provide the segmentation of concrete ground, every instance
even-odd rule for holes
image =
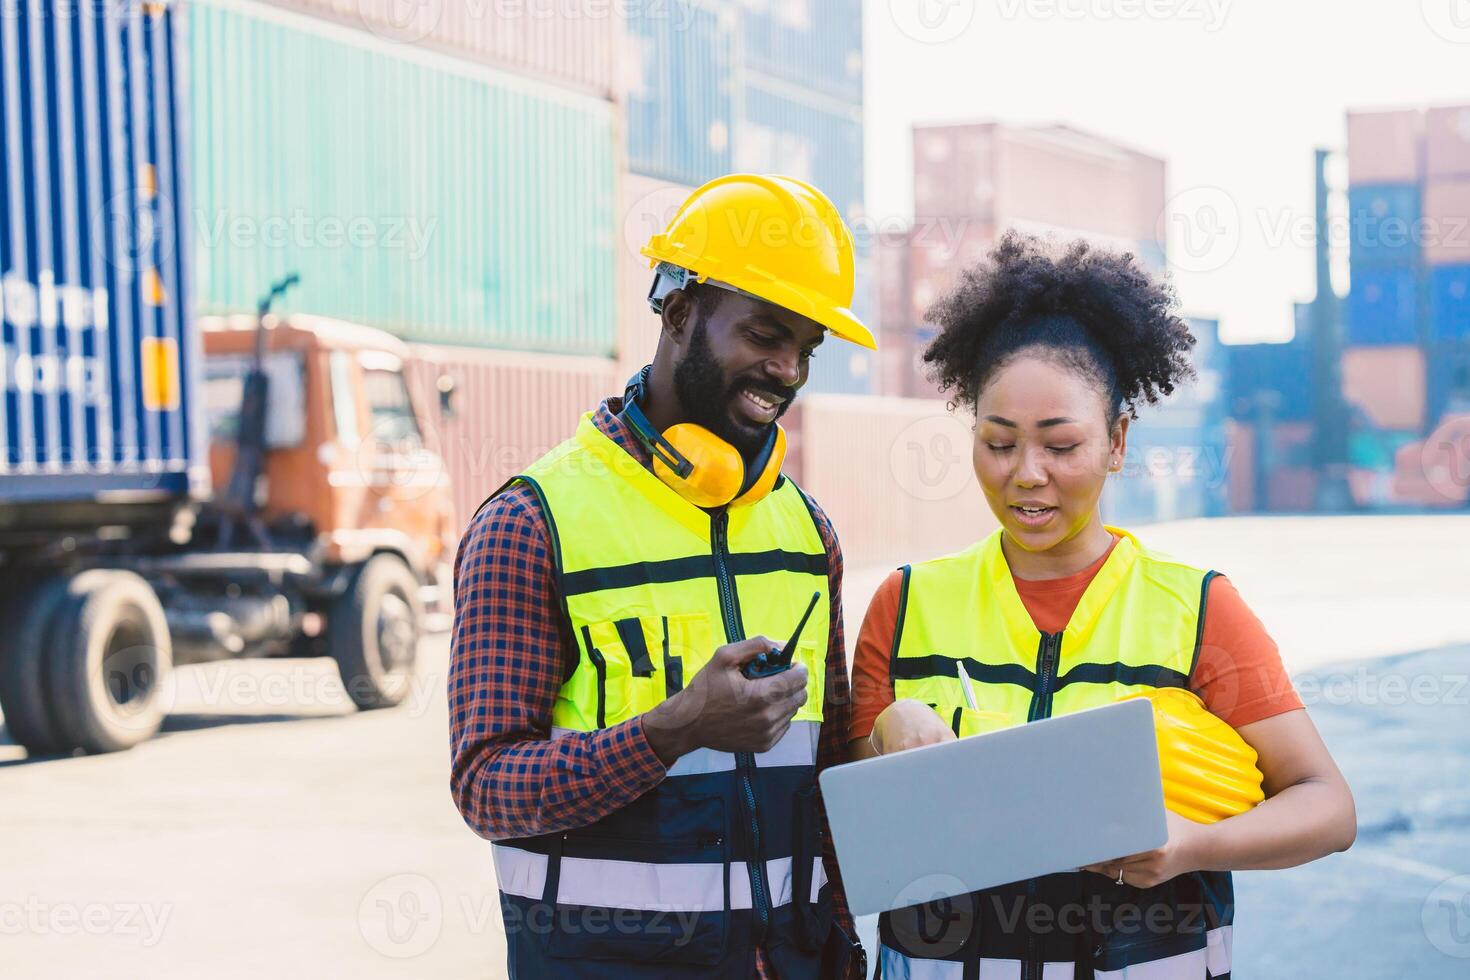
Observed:
[[[502,977],[503,943],[488,847],[465,828],[450,800],[444,686],[448,639],[441,634],[424,641],[421,678],[407,704],[387,712],[357,713],[345,702],[330,661],[240,662],[179,670],[169,719],[161,736],[129,752],[101,757],[29,760],[22,749],[0,739],[0,975],[7,977]],[[1144,542],[1227,572],[1278,640],[1314,718],[1357,793],[1361,830],[1354,849],[1300,869],[1237,875],[1236,976],[1465,977],[1470,970],[1470,516],[1225,519],[1141,528]],[[886,572],[849,555],[848,621],[854,636],[868,597]]]

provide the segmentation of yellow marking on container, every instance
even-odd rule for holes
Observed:
[[[181,398],[177,341],[173,338],[144,337],[141,346],[142,376],[142,394],[145,408],[150,411],[177,410]]]

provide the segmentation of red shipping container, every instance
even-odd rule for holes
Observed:
[[[400,0],[269,0],[274,5],[334,21],[355,30],[364,30],[392,42],[408,44],[456,55],[471,61],[531,75],[609,99],[615,95],[615,44],[620,33],[620,20],[609,7],[602,16],[569,8],[547,8],[531,2],[516,4],[446,2],[405,4]]]
[[[1255,491],[1255,431],[1252,425],[1228,419],[1226,425],[1227,503],[1230,513],[1250,513],[1256,510]]]
[[[1424,138],[1424,113],[1419,108],[1387,111],[1351,112],[1347,116],[1349,182],[1354,185],[1377,183],[1413,183],[1419,181],[1423,168]]]
[[[1470,106],[1429,108],[1426,115],[1425,174],[1430,179],[1445,177],[1470,177]]]
[[[917,217],[910,235],[909,264],[911,308],[911,323],[923,323],[929,308],[959,281],[961,271],[975,266],[984,260],[996,243],[995,227],[974,217]]]
[[[1425,240],[1424,250],[1427,261],[1437,265],[1470,263],[1470,175],[1459,179],[1443,178],[1427,182],[1424,188],[1423,209]]]
[[[1342,394],[1346,402],[1361,408],[1376,429],[1418,430],[1422,426],[1426,399],[1426,366],[1423,352],[1418,346],[1348,347],[1341,357]]]
[[[983,221],[992,220],[996,190],[993,142],[998,125],[988,124],[913,127],[914,206],[915,214],[978,218]]]
[[[411,344],[412,356],[405,369],[417,403],[428,417],[420,419],[428,445],[443,457],[453,485],[456,518],[462,530],[484,499],[510,477],[572,434],[582,414],[595,408],[606,395],[621,394],[623,383],[612,360]],[[445,417],[440,410],[440,377],[453,378],[452,417]]]

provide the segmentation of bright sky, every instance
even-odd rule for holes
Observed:
[[[911,124],[994,120],[1021,125],[1065,123],[1167,159],[1170,196],[1180,203],[1171,214],[1171,254],[1188,268],[1175,269],[1175,280],[1188,313],[1220,316],[1222,337],[1233,342],[1286,339],[1291,332],[1291,303],[1312,296],[1312,151],[1316,146],[1346,148],[1345,109],[1470,102],[1470,0],[1372,0],[1362,3],[1321,0],[864,0],[867,199],[871,218],[912,217]],[[1219,231],[1194,259],[1182,256],[1180,234],[1192,227],[1198,233]]]

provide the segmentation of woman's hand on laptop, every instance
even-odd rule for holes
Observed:
[[[1162,847],[1130,856],[1086,866],[1083,870],[1092,871],[1137,888],[1149,888],[1170,880],[1181,874],[1201,869],[1199,858],[1199,842],[1208,829],[1206,825],[1189,820],[1170,811],[1165,812],[1169,837]]]
[[[945,724],[928,704],[912,699],[900,699],[887,707],[876,719],[870,739],[873,748],[878,755],[888,754],[955,739],[954,731]]]

